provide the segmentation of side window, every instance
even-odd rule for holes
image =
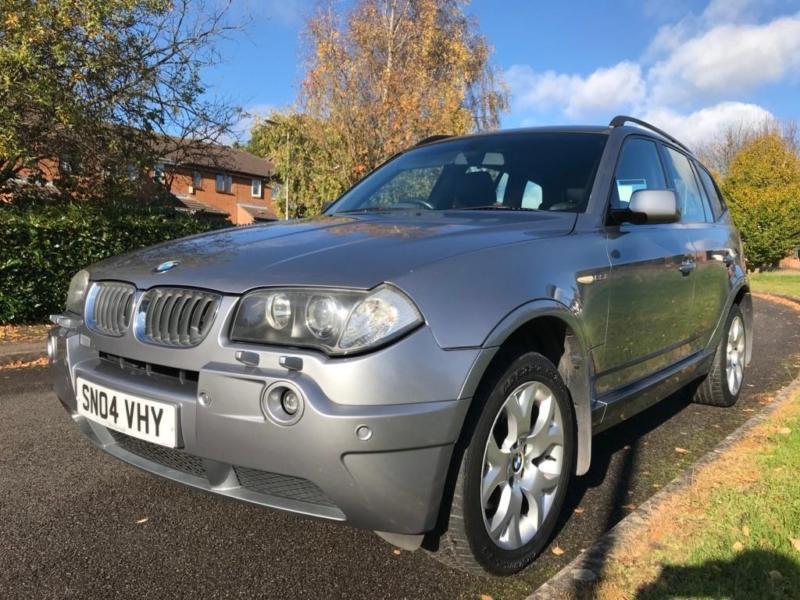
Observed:
[[[681,216],[681,222],[686,223],[706,222],[706,215],[710,213],[709,209],[704,207],[704,201],[696,178],[688,158],[681,153],[666,146],[667,167],[670,172],[678,198],[678,204]]]
[[[618,162],[615,175],[615,183],[611,198],[612,208],[619,209],[624,209],[628,207],[632,193],[642,189],[666,189],[666,182],[657,147],[655,142],[640,138],[629,138],[624,144]]]
[[[715,218],[719,218],[725,209],[725,205],[711,176],[704,167],[697,165],[697,169],[706,192],[710,201]]]

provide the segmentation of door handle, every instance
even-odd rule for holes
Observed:
[[[731,252],[727,252],[724,256],[723,261],[724,264],[729,267],[734,265],[735,263],[735,257]]]
[[[680,272],[684,275],[689,275],[696,267],[696,263],[692,258],[688,258],[683,260],[679,267]]]

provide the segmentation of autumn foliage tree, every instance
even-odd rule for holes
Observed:
[[[770,269],[800,244],[800,157],[790,140],[776,131],[767,131],[745,143],[731,160],[721,186],[736,224],[742,236],[749,269]]]
[[[348,13],[338,13],[331,2],[322,5],[307,19],[304,36],[308,53],[298,106],[304,117],[304,136],[310,143],[316,169],[305,171],[305,176],[313,180],[320,176],[326,183],[302,182],[293,176],[292,192],[303,193],[297,200],[317,208],[323,188],[327,196],[336,195],[393,154],[428,136],[436,134],[459,134],[498,127],[500,114],[507,108],[508,99],[506,89],[490,59],[490,48],[474,21],[463,13],[464,0],[358,0]],[[280,153],[281,131],[272,136],[277,145],[250,145],[255,150],[271,156]],[[253,139],[265,140],[264,127],[275,127],[279,119],[259,122],[253,130]]]
[[[23,170],[35,172],[41,160],[67,156],[93,174],[93,188],[107,179],[130,178],[130,168],[151,168],[158,148],[164,150],[165,140],[173,140],[188,150],[228,133],[238,116],[236,107],[209,97],[201,77],[202,68],[217,61],[213,43],[234,29],[225,21],[226,4],[223,0],[205,8],[200,0],[0,0],[0,187]]]

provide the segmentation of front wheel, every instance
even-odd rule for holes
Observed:
[[[746,348],[746,331],[743,314],[738,305],[733,305],[727,319],[723,335],[715,354],[711,369],[708,374],[699,385],[694,394],[693,401],[700,404],[724,407],[733,406],[738,400],[743,384],[745,372]]]
[[[449,565],[479,574],[509,575],[527,567],[546,546],[556,526],[575,464],[575,425],[569,394],[555,366],[540,353],[527,353],[516,359],[483,398],[476,397],[483,407],[460,463],[451,505],[447,531],[442,537],[436,557]]]

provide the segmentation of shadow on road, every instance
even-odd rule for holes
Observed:
[[[641,449],[642,438],[648,433],[660,427],[691,404],[691,393],[687,387],[652,407],[593,438],[591,469],[584,475],[574,479],[567,496],[565,508],[556,531],[558,533],[571,517],[575,508],[579,506],[587,490],[609,483],[613,486],[612,498],[604,504],[604,532],[616,525],[629,511],[626,507],[630,504],[630,494],[635,486],[635,478],[638,472],[638,461]],[[621,460],[614,462],[614,456],[624,450]]]
[[[658,579],[640,588],[635,596],[636,600],[651,600],[663,598],[741,598],[754,599],[797,598],[800,588],[800,561],[796,561],[778,553],[764,550],[753,550],[740,553],[732,560],[710,560],[697,565],[672,565],[664,567]]]

